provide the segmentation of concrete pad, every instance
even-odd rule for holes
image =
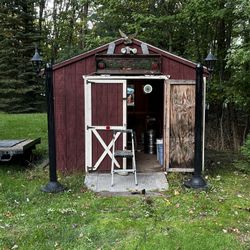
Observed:
[[[128,193],[141,191],[145,189],[147,193],[153,192],[154,193],[168,190],[168,183],[165,174],[162,172],[153,172],[151,173],[137,173],[138,185],[135,185],[134,174],[130,173],[130,174],[126,176],[122,176],[117,174],[114,175],[114,184],[115,185],[111,186],[111,174],[107,173],[89,173],[85,176],[85,180],[84,182],[88,189],[92,190],[92,191],[100,193],[104,192],[109,193]]]

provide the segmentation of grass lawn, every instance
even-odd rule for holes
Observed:
[[[122,197],[103,197],[86,190],[83,185],[83,174],[78,174],[66,177],[61,176],[60,182],[68,186],[68,191],[58,194],[49,194],[40,192],[40,187],[48,182],[48,170],[39,166],[39,160],[27,167],[21,166],[17,163],[0,164],[0,249],[92,249],[177,249],[182,250],[209,249],[213,250],[250,249],[250,182],[249,171],[240,171],[232,162],[232,154],[213,154],[213,162],[209,161],[209,170],[205,173],[210,186],[207,192],[202,191],[188,190],[182,186],[183,181],[190,175],[176,174],[168,174],[170,189],[157,197],[138,196]],[[19,115],[12,115],[0,114],[0,139],[30,137],[28,138],[42,137],[42,142],[36,153],[39,159],[45,157],[47,144],[46,139],[46,118],[45,114]]]

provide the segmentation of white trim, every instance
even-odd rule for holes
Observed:
[[[116,79],[110,79],[110,77],[104,79],[96,78],[98,77],[92,78],[94,77],[83,76],[84,81],[84,85],[85,93],[84,91],[85,103],[85,169],[86,173],[90,170],[88,169],[96,170],[99,166],[107,154],[112,160],[112,154],[110,150],[112,146],[112,140],[107,146],[99,134],[97,130],[105,130],[122,129],[126,129],[127,124],[127,114],[126,91],[126,80],[122,79],[114,80]],[[92,126],[92,100],[91,89],[92,83],[96,84],[100,83],[117,84],[122,84],[122,88],[123,92],[122,94],[123,102],[123,115],[122,126]],[[92,135],[94,135],[100,143],[104,149],[104,151],[101,156],[97,161],[93,167],[92,154]],[[123,135],[123,148],[127,147],[126,146],[126,137],[127,136]],[[123,168],[126,168],[126,158],[123,162]],[[115,165],[120,168],[119,162],[115,161]]]
[[[92,151],[91,147],[88,146],[91,145],[92,145],[92,134],[90,133],[88,133],[88,129],[87,128],[88,124],[92,124],[92,119],[91,114],[92,116],[91,103],[91,85],[87,83],[87,79],[85,79],[84,82],[84,88],[85,110],[84,109],[85,115],[85,172],[88,173],[88,169],[91,165],[92,167]]]
[[[136,79],[160,79],[165,80],[170,78],[170,76],[168,75],[161,75],[157,76],[153,75],[146,75],[130,76],[126,76],[124,75],[120,76],[102,75],[98,76],[100,75],[89,76],[83,75],[83,79],[91,80],[95,81],[96,80],[104,80],[109,79],[113,80],[115,79],[119,80]]]
[[[194,172],[194,168],[170,168],[169,167],[168,172]]]
[[[196,84],[195,80],[179,80],[171,79],[169,81],[171,86],[172,85],[195,85]]]
[[[125,127],[123,126],[93,126],[86,128],[89,130],[94,130],[92,129],[99,130],[107,130],[105,131],[112,130],[117,130],[122,129]]]
[[[127,127],[127,81],[125,81],[125,83],[123,85],[123,129],[126,129]],[[124,151],[127,144],[127,134],[125,133],[123,133],[123,149]],[[125,158],[123,158],[123,169],[126,169],[127,167],[127,159]]]
[[[108,145],[105,144],[105,143],[98,132],[97,131],[96,129],[92,129],[93,134],[94,134],[104,149],[104,151],[95,164],[92,168],[92,170],[96,170],[99,166],[107,154],[112,160],[112,154],[111,150],[110,150],[113,145],[113,141],[112,139]],[[114,158],[114,162],[116,166],[120,168],[120,166],[118,162]],[[117,134],[117,135],[114,139],[115,142],[119,136],[119,134]]]

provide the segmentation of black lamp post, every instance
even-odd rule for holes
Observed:
[[[185,186],[189,188],[196,188],[194,189],[201,188],[205,189],[207,188],[207,184],[205,180],[203,178],[201,174],[202,172],[202,125],[203,109],[202,105],[203,105],[202,101],[203,93],[203,67],[199,62],[196,67],[196,87],[195,110],[195,144],[194,167],[194,172],[192,178],[184,183]],[[217,60],[215,56],[213,56],[210,49],[208,56],[204,59],[207,65],[207,68],[209,72],[209,77],[210,77],[213,71],[214,64]]]
[[[203,178],[201,174],[202,172],[202,119],[203,109],[202,105],[203,81],[203,67],[199,62],[196,67],[196,86],[195,107],[195,145],[194,166],[194,172],[192,178],[184,183],[185,186],[189,188],[203,188],[203,189],[207,188],[207,184],[205,180]]]
[[[46,186],[42,187],[42,191],[44,192],[53,193],[61,192],[65,190],[64,186],[63,186],[59,183],[57,179],[56,156],[55,133],[54,109],[53,83],[53,74],[52,65],[50,64],[46,64],[45,71],[46,98],[47,104],[47,109],[48,131],[48,137],[49,159],[49,174],[50,180]],[[42,59],[38,52],[37,48],[36,47],[35,52],[35,53],[31,60],[34,65],[35,65],[36,69],[36,73],[39,74],[41,69],[42,61]]]

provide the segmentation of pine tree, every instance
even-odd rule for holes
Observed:
[[[34,52],[34,44],[39,38],[38,34],[35,28],[35,23],[34,0],[2,0],[0,4],[0,11],[2,19],[0,25],[0,85],[1,89],[0,96],[0,111],[20,113],[21,112],[32,112],[37,111],[41,108],[42,100],[41,96],[42,90],[42,85],[38,83],[30,60]]]

